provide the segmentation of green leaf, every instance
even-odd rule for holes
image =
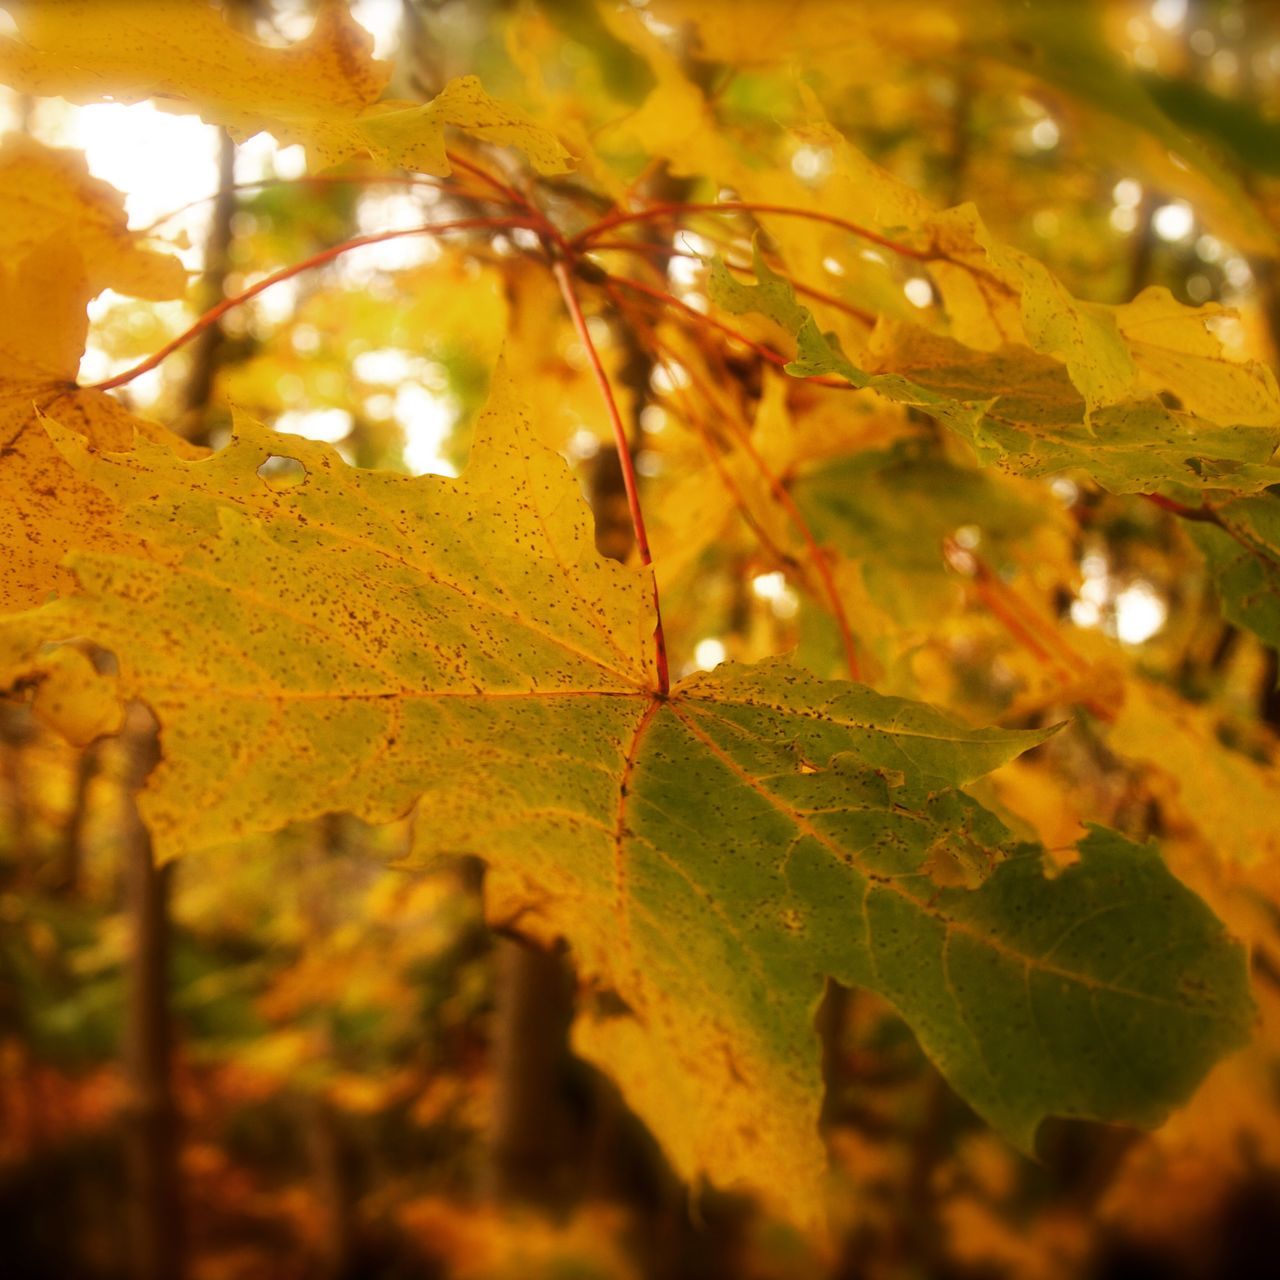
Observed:
[[[1114,493],[1147,493],[1156,488],[1257,490],[1280,481],[1280,469],[1271,460],[1280,444],[1280,400],[1273,373],[1258,362],[1230,362],[1203,324],[1222,308],[1179,306],[1165,289],[1148,289],[1123,307],[1089,307],[1107,333],[1103,350],[1118,342],[1132,373],[1133,392],[1160,390],[1161,394],[1088,402],[1088,389],[1121,385],[1104,375],[1111,357],[1084,379],[1092,341],[1081,309],[1051,302],[1062,290],[1038,264],[1031,264],[1045,280],[1023,295],[1023,319],[1047,306],[1037,322],[1042,340],[1032,348],[1009,343],[985,352],[913,325],[881,318],[867,348],[867,368],[856,365],[842,351],[834,334],[823,334],[808,307],[799,305],[790,283],[772,270],[755,247],[756,285],[739,281],[717,258],[707,279],[710,299],[735,315],[758,311],[796,340],[796,358],[785,369],[799,378],[833,373],[896,402],[922,408],[973,444],[980,458],[1016,474],[1034,476],[1081,467]],[[1043,352],[1056,346],[1046,335],[1067,333],[1076,356],[1059,361]]]
[[[759,284],[749,285],[733,277],[719,257],[713,259],[708,278],[708,292],[713,302],[734,314],[756,312],[771,320],[796,340],[796,357],[785,369],[796,378],[836,374],[859,388],[869,388],[895,402],[923,408],[962,432],[970,432],[981,415],[981,406],[932,392],[924,386],[892,372],[876,376],[860,368],[845,356],[835,335],[822,333],[810,309],[797,303],[791,284],[771,270],[760,254],[758,244],[753,246],[754,266]]]
[[[1255,633],[1267,646],[1280,651],[1280,497],[1270,493],[1239,498],[1213,507],[1218,523],[1187,522],[1186,529],[1205,555],[1221,600],[1224,616],[1234,624]]]
[[[1224,425],[1183,408],[1170,408],[1155,396],[1100,408],[1086,418],[1086,407],[1061,364],[1021,347],[1009,346],[983,353],[911,325],[883,324],[872,342],[877,368],[892,367],[904,382],[922,389],[949,407],[939,418],[972,443],[983,461],[1018,474],[1034,476],[1080,468],[1115,493],[1149,492],[1165,486],[1198,493],[1208,489],[1257,490],[1280,481],[1280,468],[1271,461],[1280,441],[1280,424],[1233,423]],[[916,402],[930,412],[936,412],[924,399]]]
[[[1185,1097],[1220,1053],[1245,1041],[1251,1017],[1244,952],[1225,933],[1213,914],[1170,875],[1154,848],[1136,845],[1115,833],[1097,827],[1079,847],[1080,862],[1051,880],[1037,857],[1015,857],[1000,865],[978,891],[944,890],[926,903],[873,881],[866,907],[877,988],[917,1027],[923,1046],[976,1108],[1029,1150],[1039,1118],[1049,1113],[1156,1124],[1167,1114],[1169,1098]]]
[[[796,356],[786,371],[800,377],[833,373],[895,401],[923,409],[972,443],[981,459],[1013,473],[1036,476],[1080,467],[1115,493],[1146,492],[1159,488],[1257,490],[1280,481],[1280,468],[1270,462],[1280,442],[1280,417],[1273,377],[1260,365],[1235,365],[1222,359],[1216,342],[1201,333],[1199,344],[1178,340],[1168,349],[1141,340],[1151,311],[1159,313],[1169,333],[1164,291],[1148,291],[1128,307],[1112,309],[1118,333],[1130,329],[1145,378],[1182,389],[1195,404],[1205,408],[1215,392],[1222,408],[1239,407],[1242,420],[1224,424],[1184,409],[1169,408],[1156,396],[1089,408],[1063,363],[1025,347],[1008,344],[983,352],[910,324],[881,320],[868,347],[870,369],[857,366],[841,351],[834,335],[823,335],[809,309],[797,303],[791,284],[768,268],[757,249],[755,267],[760,283],[752,286],[733,278],[720,260],[714,261],[707,286],[712,300],[732,313],[760,312],[796,338]],[[1203,326],[1204,313],[1182,307],[1177,318]]]

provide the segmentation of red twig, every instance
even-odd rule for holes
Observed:
[[[1059,657],[1055,656],[1037,636],[1031,626],[1020,616],[1019,611],[1004,599],[1004,593],[998,589],[994,576],[977,567],[972,577],[975,593],[985,606],[1018,641],[1042,663],[1055,669],[1060,679],[1069,677],[1068,670]]]
[[[1191,507],[1159,494],[1142,494],[1141,496],[1155,505],[1183,519],[1215,525],[1235,541],[1246,553],[1262,565],[1266,574],[1270,575],[1274,559],[1252,539],[1248,532],[1238,527],[1206,501],[1199,507]]]
[[[849,677],[854,682],[861,680],[861,669],[851,625],[826,552],[819,544],[808,523],[800,511],[786,486],[756,449],[748,431],[743,430],[738,437],[742,446],[799,533],[808,551],[830,605],[843,648]]]
[[[1061,634],[999,577],[984,559],[971,550],[960,548],[948,538],[943,547],[949,563],[968,577],[979,600],[1007,631],[1043,665],[1050,668],[1057,682],[1070,692],[1077,690],[1090,669],[1088,662],[1079,656]],[[1098,718],[1109,722],[1115,719],[1115,710],[1091,693],[1085,693],[1076,699]]]
[[[123,385],[156,367],[171,354],[188,343],[230,311],[275,285],[314,267],[325,264],[354,249],[413,235],[438,234],[450,231],[484,228],[491,230],[518,227],[538,228],[529,217],[473,217],[360,236],[330,247],[269,275],[243,291],[226,298],[200,316],[190,327],[138,364],[113,377],[92,385],[90,389],[109,390]]]
[[[1078,675],[1086,674],[1090,668],[1088,662],[1080,657],[1053,625],[1045,620],[1036,609],[1026,603],[1012,587],[1005,583],[984,559],[971,549],[960,553],[973,564],[975,580],[989,597],[1003,599],[1006,608],[1026,619],[1026,625],[1038,631],[1046,644],[1057,651],[1058,659]]]
[[[545,245],[553,245],[565,256],[572,258],[573,254],[560,230],[530,198],[513,186],[501,180],[480,165],[452,151],[447,151],[447,156],[451,164],[483,181],[501,196],[503,200],[524,211],[531,221],[531,229],[536,230]]]
[[[666,305],[678,308],[702,323],[749,347],[767,361],[779,367],[784,367],[790,363],[789,358],[756,341],[721,321],[700,311],[683,300],[669,292],[630,278],[607,274],[610,283],[645,295]],[[845,379],[826,375],[813,375],[799,380],[843,390],[851,390],[851,384]]]
[[[1221,525],[1221,519],[1208,503],[1198,508],[1188,506],[1158,493],[1150,493],[1140,495],[1153,504],[1183,519]]]
[[[591,246],[591,252],[608,250],[625,251],[669,258],[681,258],[704,261],[698,254],[667,246],[640,241],[617,240],[613,241],[594,241]],[[775,273],[787,280],[798,294],[820,301],[851,316],[868,325],[874,324],[876,318],[874,314],[864,310],[836,296],[806,284],[775,269]],[[732,270],[750,272],[751,268],[745,264],[726,261],[725,265]]]
[[[452,151],[447,151],[446,155],[451,165],[475,176],[501,195],[503,199],[536,214],[540,219],[542,215],[535,210],[527,198],[513,187],[497,178],[481,166]]]
[[[652,569],[652,558],[639,497],[638,486],[628,438],[608,377],[599,356],[574,289],[568,264],[563,258],[553,261],[552,269],[578,335],[584,346],[600,389],[612,427],[637,546],[642,564],[649,569],[655,617],[654,641],[659,694],[665,697],[670,687],[668,663],[656,576]]]
[[[861,680],[861,669],[852,629],[827,556],[785,484],[756,448],[748,430],[730,418],[733,423],[735,436],[755,468],[767,484],[805,544],[840,636],[850,680]],[[731,481],[717,458],[707,430],[703,428],[702,433],[711,452],[713,465],[735,498],[747,521],[766,545],[772,545],[736,485]],[[661,340],[649,325],[644,324],[649,340],[659,358],[675,358],[668,345]],[[715,411],[715,399],[696,373],[688,370],[690,379],[708,405]],[[621,310],[627,308],[611,282],[605,285],[609,295]]]
[[[821,222],[844,230],[858,237],[881,246],[900,256],[923,261],[930,261],[935,255],[925,251],[902,245],[869,229],[832,214],[790,206],[747,201],[724,201],[720,202],[677,202],[656,204],[641,210],[629,212],[621,211],[605,216],[573,238],[570,245],[577,250],[586,247],[602,232],[623,225],[699,212],[714,213],[736,212],[773,214]]]

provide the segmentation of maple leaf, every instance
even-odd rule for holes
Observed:
[[[948,1079],[985,1116],[1028,1150],[1041,1117],[1052,1112],[1155,1124],[1248,1029],[1243,951],[1149,849],[1098,830],[1057,877],[960,788],[1047,737],[1045,732],[963,728],[928,706],[809,676],[782,663],[725,667],[655,691],[649,597],[638,575],[594,552],[589,513],[561,459],[540,445],[500,376],[461,480],[353,471],[330,448],[241,422],[229,448],[195,463],[144,441],[131,454],[95,455],[75,433],[49,428],[69,460],[121,506],[146,555],[78,553],[70,558],[81,590],[0,627],[0,680],[38,687],[47,720],[61,722],[71,673],[49,670],[48,643],[81,636],[117,654],[120,697],[145,699],[161,722],[163,758],[139,800],[162,858],[337,809],[384,821],[417,805],[417,852],[476,852],[491,864],[490,910],[534,933],[568,937],[587,983],[617,994],[613,1007],[579,1025],[578,1044],[615,1074],[683,1172],[752,1185],[806,1222],[818,1215],[823,1157],[816,1128],[820,1083],[813,1019],[825,976],[880,992],[903,1014]],[[294,457],[307,473],[297,486],[274,489],[258,473],[270,456]]]
[[[77,429],[95,449],[129,449],[137,432],[157,442],[165,440],[189,456],[196,452],[157,425],[133,416],[108,395],[74,386],[87,335],[89,299],[106,287],[149,299],[181,295],[187,276],[178,259],[154,250],[141,235],[128,230],[123,195],[91,175],[81,153],[51,149],[29,138],[8,137],[0,147],[0,314],[0,475],[7,495],[0,507],[0,535],[8,551],[0,561],[0,609],[25,608],[73,585],[61,561],[73,546],[111,550],[137,546],[114,527],[114,507],[104,493],[69,467],[37,421],[37,409],[55,411],[65,427]]]
[[[791,284],[771,270],[757,251],[755,286],[736,280],[717,259],[708,282],[712,299],[732,313],[760,312],[796,339],[796,358],[786,368],[798,377],[834,373],[893,401],[921,408],[973,443],[981,459],[1011,472],[1034,476],[1080,467],[1115,493],[1146,492],[1157,488],[1257,490],[1280,481],[1280,467],[1270,461],[1280,444],[1280,401],[1273,376],[1261,364],[1234,364],[1224,359],[1216,339],[1204,332],[1205,311],[1195,311],[1163,329],[1160,342],[1138,341],[1145,373],[1178,399],[1211,406],[1212,418],[1167,406],[1155,395],[1090,406],[1076,385],[1071,366],[1025,346],[1008,344],[982,351],[908,323],[880,320],[870,340],[865,369],[847,358],[831,335],[822,334],[810,309],[798,303]],[[1111,321],[1115,333],[1144,333],[1144,321],[1153,309],[1167,322],[1170,303],[1150,290]],[[1067,326],[1074,343],[1087,341],[1082,330]],[[1137,357],[1131,372],[1140,377]]]
[[[128,449],[138,436],[191,458],[202,453],[156,424],[130,414],[108,394],[87,389],[64,389],[0,379],[0,477],[6,494],[0,506],[0,536],[8,551],[0,560],[0,610],[17,610],[41,603],[51,595],[73,589],[75,579],[63,562],[70,549],[139,550],[139,542],[116,525],[117,507],[102,490],[75,471],[52,444],[38,417],[41,409],[54,413],[90,447],[108,450]]]
[[[872,375],[871,386],[907,401],[912,392],[902,389],[903,381],[918,389],[918,404],[970,441],[983,461],[1018,474],[1036,476],[1080,468],[1114,493],[1143,493],[1161,489],[1198,493],[1214,489],[1257,490],[1280,481],[1280,467],[1272,460],[1280,443],[1280,421],[1223,425],[1182,408],[1173,408],[1154,396],[1107,406],[1089,413],[1060,363],[1017,346],[982,353],[912,325],[884,324],[872,342],[872,368],[895,371]]]
[[[1151,392],[1172,392],[1186,409],[1212,424],[1274,427],[1280,418],[1280,393],[1273,370],[1258,360],[1230,360],[1210,327],[1212,322],[1233,316],[1232,310],[1215,303],[1192,308],[1177,302],[1166,287],[1153,286],[1143,290],[1131,301],[1111,309],[1119,329],[1128,343],[1143,382]]]
[[[92,296],[106,286],[130,296],[158,300],[180,297],[187,285],[186,272],[177,256],[148,244],[145,237],[128,229],[123,196],[109,184],[90,175],[84,155],[78,151],[55,149],[20,134],[7,134],[0,142],[0,256],[8,262],[19,262],[44,242],[73,243],[81,254],[86,287]]]
[[[928,268],[938,286],[955,336],[963,343],[983,349],[1019,342],[1036,352],[1059,360],[1090,411],[1126,400],[1132,394],[1138,369],[1109,308],[1074,298],[1044,265],[1022,251],[995,240],[972,203],[934,213],[910,239],[927,256]]]
[[[224,125],[238,141],[266,129],[283,144],[302,143],[313,167],[331,166],[362,150],[385,163],[442,175],[452,171],[442,141],[445,126],[453,126],[485,141],[521,148],[539,172],[560,173],[569,169],[569,155],[550,131],[486,94],[474,75],[453,80],[429,104],[379,101],[390,77],[391,65],[372,58],[373,39],[339,0],[324,0],[310,36],[284,49],[266,47],[233,29],[215,9],[181,0],[158,0],[141,8],[128,0],[56,0],[46,4],[23,6],[15,12],[20,38],[0,38],[0,80],[25,93],[61,95],[79,103],[106,99],[130,103],[150,99],[168,110],[197,112],[206,122]]]

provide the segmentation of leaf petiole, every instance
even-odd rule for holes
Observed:
[[[670,688],[668,661],[656,578],[652,570],[652,558],[639,497],[637,480],[629,442],[609,379],[601,361],[572,283],[569,264],[561,257],[552,262],[552,269],[579,338],[583,344],[605,404],[612,428],[637,546],[642,564],[650,570],[652,597],[655,613],[654,643],[659,695],[665,698]]]

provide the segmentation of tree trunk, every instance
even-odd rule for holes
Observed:
[[[493,1046],[495,1097],[487,1191],[494,1200],[530,1204],[549,1209],[560,1207],[566,1195],[567,1163],[570,1147],[570,1122],[562,1088],[568,1059],[567,1038],[573,1010],[573,975],[561,951],[544,951],[512,937],[497,937],[495,947],[497,1000]]]
[[[83,867],[85,830],[89,807],[88,802],[90,788],[98,769],[98,748],[95,742],[82,749],[77,759],[73,790],[72,804],[60,834],[59,860],[55,875],[55,889],[61,896],[74,897],[79,893]]]
[[[6,812],[8,832],[8,855],[16,876],[29,876],[32,870],[34,853],[29,807],[23,779],[23,753],[32,736],[29,711],[25,708],[5,705],[0,707],[0,804]]]
[[[129,961],[124,1060],[128,1099],[124,1133],[133,1280],[178,1280],[182,1273],[182,1241],[178,1119],[171,1079],[171,1035],[168,1004],[170,941],[168,906],[173,864],[157,868],[148,831],[141,821],[131,788],[125,799],[123,826],[127,915],[131,942]],[[138,786],[158,760],[158,742],[154,726],[130,736],[133,747],[133,784]]]
[[[338,1118],[330,1104],[319,1094],[310,1094],[303,1099],[302,1110],[306,1131],[309,1162],[324,1221],[317,1262],[316,1280],[349,1280],[357,1275],[358,1243],[358,1226],[354,1212],[356,1193],[353,1184],[351,1154],[340,1127]]]
[[[223,301],[233,239],[233,220],[237,204],[235,185],[236,146],[228,132],[221,130],[219,142],[219,182],[204,253],[204,268],[197,295],[199,311],[203,312]],[[201,332],[191,347],[189,372],[183,385],[181,418],[186,438],[197,444],[210,444],[212,394],[225,334],[219,322]]]

